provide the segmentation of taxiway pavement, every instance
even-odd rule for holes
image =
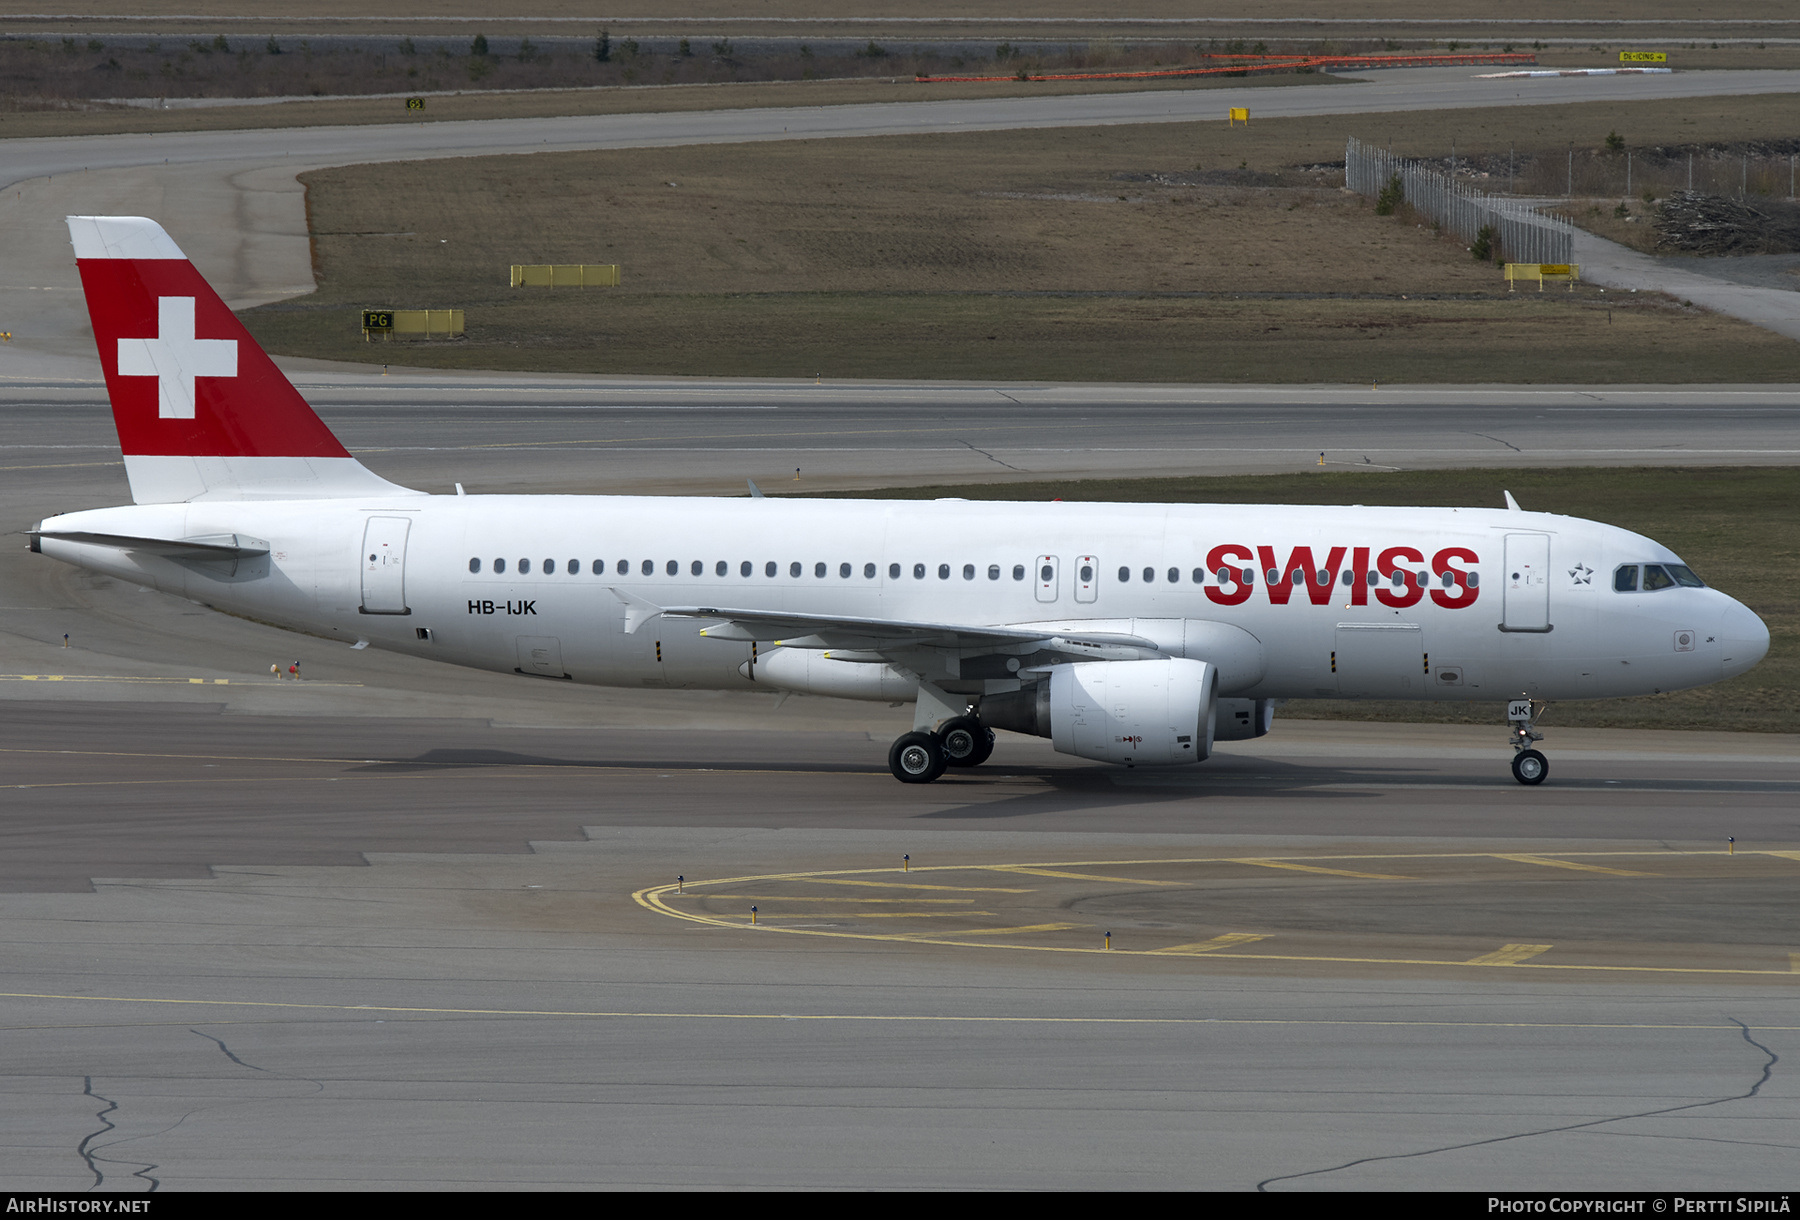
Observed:
[[[1509,780],[1500,729],[1286,723],[1187,775],[1115,772],[1010,736],[987,768],[919,790],[894,784],[881,762],[909,709],[762,695],[568,689],[295,637],[56,564],[19,547],[1,552],[0,1025],[6,1032],[0,1174],[15,1189],[758,1187],[1777,1189],[1790,1181],[1800,1093],[1781,1066],[1800,1054],[1793,885],[1800,872],[1800,742],[1767,735],[1551,732],[1552,782],[1528,791]],[[609,386],[470,377],[384,391],[367,378],[309,385],[333,425],[382,472],[435,489],[735,491],[759,444],[778,473],[805,438],[821,484],[968,477],[1000,455],[1078,448],[1085,390],[1019,408],[993,387]],[[1106,408],[1150,436],[1084,468],[1120,474],[1180,437],[1210,470],[1251,460],[1221,443],[1291,446],[1296,423],[1450,453],[1526,439],[1516,390],[1456,391],[1448,408],[1412,390],[1364,408],[1316,392],[1222,392],[1211,405],[1134,387]],[[1659,440],[1663,462],[1793,445],[1793,397],[1780,392],[1539,392],[1537,434],[1596,448],[1626,428]],[[127,494],[93,386],[15,387],[0,404],[3,527]],[[899,409],[935,422],[921,437],[868,430]],[[267,667],[294,659],[305,680],[272,682]]]

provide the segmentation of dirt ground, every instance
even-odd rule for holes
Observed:
[[[1507,296],[1499,270],[1424,227],[1385,217],[1336,186],[1344,119],[1306,119],[1231,129],[1203,124],[903,137],[403,163],[329,170],[307,176],[320,292],[245,315],[263,341],[292,354],[457,366],[649,373],[1232,381],[1607,380],[1800,380],[1800,350],[1762,331],[1648,296],[1605,300],[1597,290]],[[359,310],[374,307],[465,308],[469,338],[458,343],[365,345],[358,329]],[[509,265],[545,262],[620,263],[619,289],[510,289]],[[1555,113],[1461,114],[1459,143],[1492,129],[1605,130],[1615,116]],[[1442,115],[1388,115],[1349,120],[1404,147],[1441,139]],[[1781,120],[1746,98],[1735,117],[1750,125]],[[1653,107],[1635,107],[1639,128],[1654,125]]]

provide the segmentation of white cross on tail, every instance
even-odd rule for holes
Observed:
[[[158,297],[158,337],[118,340],[118,373],[122,376],[154,376],[159,379],[158,418],[187,419],[195,418],[195,377],[235,377],[237,373],[237,342],[233,340],[204,340],[195,338],[195,297]]]

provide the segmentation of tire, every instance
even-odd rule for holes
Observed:
[[[1548,763],[1544,755],[1536,750],[1525,750],[1515,754],[1512,763],[1512,771],[1516,780],[1523,785],[1536,785],[1542,783],[1548,774]]]
[[[953,767],[972,767],[980,765],[991,755],[994,743],[994,734],[973,717],[956,717],[946,723],[936,735],[947,765]]]
[[[943,774],[946,764],[944,754],[937,738],[928,733],[914,732],[900,736],[892,745],[889,754],[890,771],[900,782],[919,784],[933,782]]]

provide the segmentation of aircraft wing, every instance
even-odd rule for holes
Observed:
[[[1139,656],[1140,650],[1157,651],[1156,643],[1145,638],[1115,633],[1070,634],[1063,630],[838,616],[706,606],[657,606],[615,587],[614,594],[627,606],[627,632],[634,632],[655,616],[721,620],[699,632],[707,638],[776,644],[783,647],[863,650],[883,653],[913,649],[1029,651],[1049,643],[1102,658],[1107,651],[1120,648]]]

